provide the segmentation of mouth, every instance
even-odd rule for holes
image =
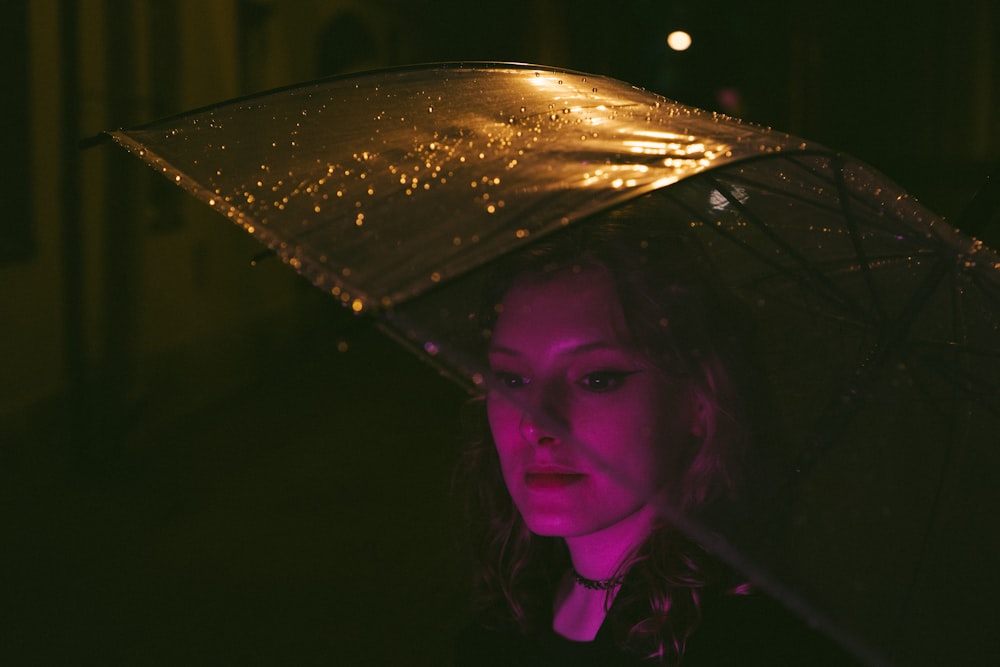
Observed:
[[[571,486],[580,482],[587,476],[579,473],[551,472],[527,472],[524,477],[526,488],[533,490],[562,489]]]

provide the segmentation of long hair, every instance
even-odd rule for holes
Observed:
[[[697,397],[704,413],[701,437],[680,453],[671,501],[677,510],[700,516],[738,500],[749,461],[752,418],[740,379],[749,373],[748,335],[737,303],[714,281],[712,268],[687,231],[667,227],[655,205],[646,198],[554,235],[550,241],[505,259],[489,278],[478,323],[487,341],[497,318],[495,306],[519,277],[573,269],[606,270],[620,300],[631,344],[665,374],[682,380]],[[551,623],[551,606],[558,583],[571,564],[563,539],[533,535],[527,528],[505,486],[480,398],[474,404],[471,442],[463,460],[461,478],[468,482],[478,565],[475,582],[476,605],[485,624],[529,634]],[[678,664],[688,639],[700,622],[704,601],[712,596],[742,591],[739,580],[699,545],[661,520],[648,538],[621,564],[619,573],[628,576],[605,621],[622,649],[664,664]]]

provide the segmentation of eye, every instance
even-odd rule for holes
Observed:
[[[623,385],[627,377],[638,371],[632,371],[603,370],[585,374],[577,383],[586,390],[595,393],[605,393],[613,391],[617,389]]]
[[[520,388],[529,383],[528,377],[527,378],[515,373],[505,372],[495,372],[494,377],[497,383],[502,386],[509,389],[515,389]]]

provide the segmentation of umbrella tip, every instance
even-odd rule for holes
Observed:
[[[106,132],[101,132],[78,140],[78,147],[80,150],[84,150],[107,143],[111,140],[111,136]]]

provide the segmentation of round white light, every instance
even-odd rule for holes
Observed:
[[[676,51],[683,51],[689,48],[692,42],[691,36],[685,31],[678,30],[670,33],[667,38],[667,42],[670,48]]]

